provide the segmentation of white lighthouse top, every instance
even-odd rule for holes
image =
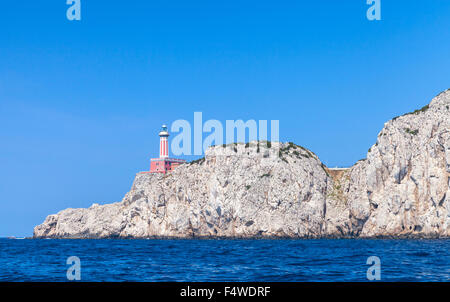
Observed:
[[[169,136],[169,131],[168,133],[167,127],[164,123],[162,126],[162,130],[159,132],[159,136]]]

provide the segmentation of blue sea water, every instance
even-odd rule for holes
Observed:
[[[67,281],[66,272],[69,267],[66,263],[68,256],[78,256],[81,261],[81,281],[367,281],[366,273],[370,265],[366,264],[367,258],[375,255],[381,259],[381,281],[450,281],[450,240],[30,240],[0,239],[0,281]]]

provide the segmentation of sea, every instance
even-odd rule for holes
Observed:
[[[5,239],[0,239],[0,281],[54,281],[58,282],[73,281],[73,277],[78,271],[77,279],[82,282],[123,281],[149,282],[158,281],[248,281],[252,282],[269,281],[354,281],[359,282],[388,281],[450,281],[450,240],[343,240],[261,240],[122,240],[118,239],[102,240]]]

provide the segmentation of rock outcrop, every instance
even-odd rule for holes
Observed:
[[[256,142],[210,147],[203,159],[182,165],[167,175],[144,173],[138,173],[132,187],[121,202],[103,205],[94,204],[89,209],[68,209],[47,217],[44,223],[34,229],[34,238],[151,238],[156,237],[197,238],[212,237],[243,238],[266,237],[316,238],[331,237],[450,237],[450,89],[435,98],[425,107],[387,122],[378,136],[376,144],[370,148],[366,159],[358,162],[351,168],[338,170],[326,168],[314,153],[292,143],[268,143]]]
[[[363,168],[366,179],[366,188],[361,187],[360,191],[366,189],[371,210],[368,218],[361,232],[363,237],[382,236],[421,235],[429,237],[450,236],[450,90],[434,98],[430,104],[417,111],[396,118],[386,123],[384,129],[379,133],[376,144],[369,151]]]
[[[67,209],[56,215],[49,216],[42,226],[35,227],[35,237],[105,238],[110,237],[242,237],[319,237],[324,234],[323,225],[326,208],[327,183],[331,181],[324,167],[316,155],[306,149],[292,144],[266,144],[254,142],[249,144],[237,144],[212,147],[205,153],[205,158],[179,167],[174,171],[165,175],[148,173],[141,173],[137,175],[131,190],[120,203],[105,205],[95,205],[88,209]]]

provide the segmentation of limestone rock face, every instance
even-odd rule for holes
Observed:
[[[396,237],[437,238],[450,236],[450,104],[450,89],[433,98],[430,104],[421,109],[393,119],[385,124],[376,141],[367,154],[367,159],[358,162],[348,170],[329,171],[333,174],[333,181],[329,185],[327,199],[327,234],[339,237]]]
[[[88,209],[67,209],[55,215],[49,216],[43,224],[35,228],[34,237],[78,238],[131,237],[135,238],[158,237],[318,237],[325,235],[323,230],[326,205],[327,183],[331,181],[318,157],[308,150],[290,143],[286,144],[273,143],[269,146],[261,143],[253,142],[247,145],[239,144],[212,147],[207,151],[204,159],[179,166],[176,170],[165,175],[159,174],[138,174],[130,191],[121,202],[108,205],[95,205]]]
[[[384,129],[379,133],[376,144],[369,151],[364,166],[367,188],[361,187],[361,195],[366,188],[370,205],[370,216],[362,229],[361,236],[367,237],[380,236],[407,236],[417,234],[426,237],[446,237],[450,236],[450,89],[434,98],[430,104],[421,109],[394,119],[386,123]]]
[[[435,98],[424,108],[389,121],[379,134],[375,145],[369,150],[366,160],[359,161],[350,169],[327,169],[311,151],[291,143],[277,143],[267,144],[260,142],[212,147],[206,151],[205,158],[179,166],[176,170],[165,175],[145,173],[137,174],[132,187],[121,202],[104,205],[93,204],[89,209],[68,209],[47,217],[44,223],[34,229],[34,238],[141,238],[164,237],[190,238],[207,237],[290,237],[294,238],[349,237],[450,237],[450,231],[450,89]]]
[[[370,214],[370,204],[367,196],[365,170],[366,165],[365,161],[359,161],[354,166],[349,169],[328,170],[334,180],[329,183],[327,198],[326,231],[327,235],[333,237],[357,237],[361,233],[362,229]]]

